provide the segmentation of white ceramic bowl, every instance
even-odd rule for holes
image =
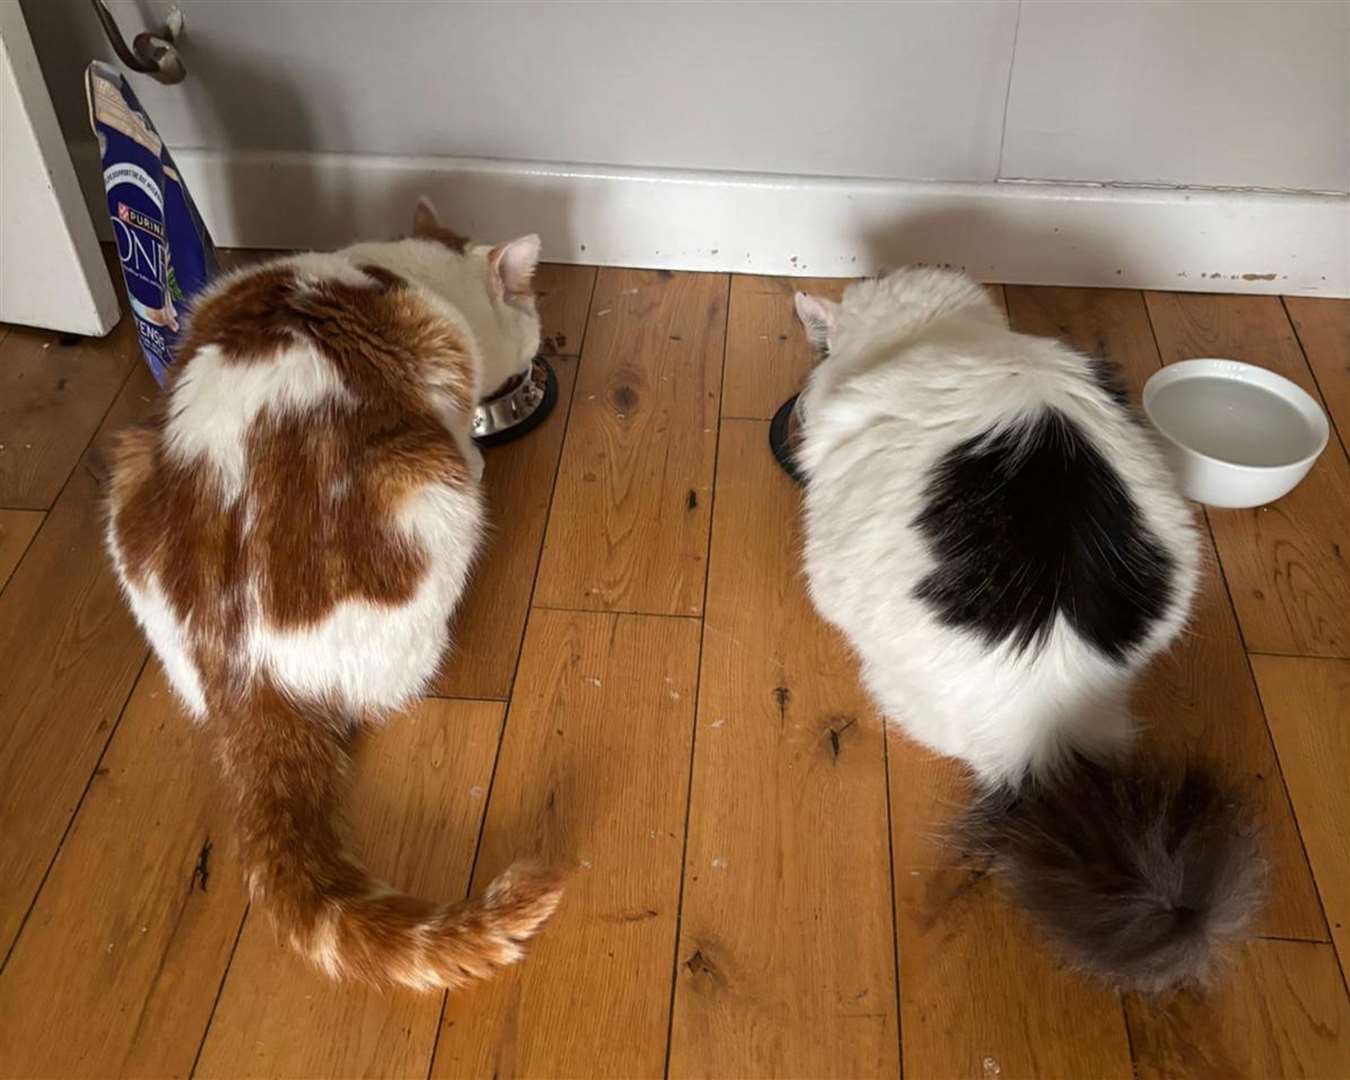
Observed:
[[[1319,404],[1295,383],[1264,368],[1230,359],[1189,359],[1166,366],[1150,378],[1143,389],[1143,410],[1166,442],[1185,496],[1211,506],[1226,508],[1254,507],[1272,502],[1287,494],[1304,478],[1329,441],[1329,423]]]

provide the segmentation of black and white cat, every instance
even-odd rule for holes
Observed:
[[[810,338],[825,353],[800,397],[794,459],[805,486],[805,565],[811,596],[820,613],[847,636],[860,659],[862,678],[881,710],[921,744],[968,763],[980,786],[980,797],[958,824],[957,834],[992,865],[1071,963],[1130,989],[1158,990],[1207,976],[1220,945],[1244,931],[1260,901],[1265,877],[1251,816],[1239,798],[1196,770],[1173,778],[1126,763],[1136,729],[1127,704],[1134,677],[1183,630],[1196,587],[1201,560],[1192,518],[1150,433],[1131,410],[1112,369],[1056,342],[1013,332],[981,286],[956,273],[914,268],[850,286],[840,304],[799,293],[795,305]]]

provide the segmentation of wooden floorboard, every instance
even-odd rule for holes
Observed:
[[[149,411],[157,394],[126,333],[62,348],[52,334],[0,329],[0,889],[0,1076],[426,1077],[757,1076],[1264,1078],[1350,1076],[1350,1006],[1344,977],[1350,900],[1344,775],[1350,770],[1350,572],[1345,561],[1350,479],[1343,438],[1290,497],[1260,511],[1197,512],[1208,565],[1186,637],[1148,671],[1136,695],[1147,754],[1205,757],[1258,800],[1273,888],[1255,940],[1237,951],[1209,991],[1125,999],[1065,970],[992,883],[956,867],[936,836],[967,795],[962,769],[877,726],[845,647],[811,612],[799,571],[798,495],[768,456],[766,423],[815,362],[792,308],[796,289],[838,297],[846,281],[543,266],[536,278],[544,341],[564,391],[554,417],[524,440],[487,453],[486,487],[496,529],[455,625],[457,647],[431,698],[360,742],[347,807],[354,849],[398,886],[449,899],[481,889],[516,856],[542,856],[569,875],[563,906],[517,967],[450,999],[332,986],[287,952],[261,913],[249,911],[210,763],[121,602],[102,547],[98,449],[113,431]],[[1233,356],[1274,368],[1320,396],[1342,438],[1350,424],[1350,301],[991,286],[1015,326],[1118,361],[1134,395],[1158,365],[1190,356]],[[231,266],[265,253],[225,253]]]
[[[1276,936],[1325,941],[1326,927],[1282,781],[1260,703],[1202,512],[1196,515],[1205,568],[1190,623],[1180,641],[1152,665],[1134,695],[1136,713],[1146,728],[1142,750],[1176,761],[1198,758],[1212,763],[1244,791],[1252,791],[1258,800],[1266,835],[1266,850],[1279,871],[1272,876],[1272,894],[1261,920],[1261,932]],[[1137,404],[1145,381],[1160,365],[1143,301],[1132,291],[1011,287],[1006,290],[1013,324],[1019,330],[1059,338],[1084,351],[1113,360],[1122,370],[1133,401]]]
[[[1127,1032],[1118,996],[1062,967],[994,884],[958,867],[939,841],[945,824],[968,801],[970,790],[961,768],[911,743],[896,729],[888,737],[888,747],[897,929],[900,957],[903,1044],[905,1076],[938,1077],[957,1075],[991,1077],[1064,1076],[1129,1077],[1131,1064]],[[1013,290],[993,286],[990,297],[1007,311],[1012,306]]]
[[[1082,1077],[1130,1079],[1130,1049],[1119,997],[1099,985],[1060,966],[1037,935],[992,882],[955,867],[938,840],[942,828],[969,795],[959,769],[894,732],[888,738],[895,873],[896,913],[900,963],[904,1075],[908,1077]]]
[[[158,665],[151,661],[141,678],[0,982],[0,1023],[24,1036],[0,1038],[0,1076],[15,1077],[186,1076],[198,1051],[246,904],[242,877],[229,840],[230,825],[214,795],[213,767],[199,747],[197,735],[173,699]]]
[[[729,279],[724,275],[604,269],[597,278],[572,412],[554,502],[568,510],[549,519],[535,602],[548,607],[690,615],[701,614]]]
[[[491,796],[473,888],[480,890],[519,857],[537,857],[567,873],[567,888],[558,913],[529,949],[528,958],[491,982],[450,997],[441,1028],[433,1077],[659,1077],[664,1064],[696,682],[699,627],[694,619],[536,610],[531,617]]]
[[[71,338],[49,331],[15,327],[0,344],[0,508],[46,510],[53,504],[134,365],[140,362],[134,324],[125,317],[107,338]]]
[[[1350,450],[1350,303],[1340,300],[1322,298],[1290,297],[1285,299],[1285,306],[1339,436],[1343,449]]]
[[[1164,1011],[1145,1001],[1131,1000],[1127,1006],[1139,1080],[1179,1080],[1192,1077],[1255,1080],[1291,1077],[1332,1080],[1350,1076],[1350,1007],[1331,945],[1316,943],[1256,940],[1243,949],[1231,969],[1221,974],[1212,992],[1189,991],[1178,994]]]
[[[9,510],[0,510],[0,588],[1,592],[35,536],[45,517],[45,513],[41,511]]]
[[[143,637],[128,611],[103,547],[103,512],[94,454],[86,451],[0,596],[0,753],[0,885],[0,955],[8,950],[120,713],[148,650]],[[104,432],[115,430],[150,407],[155,385],[143,368],[135,369],[102,427]]]
[[[540,265],[533,280],[537,309],[541,322],[541,352],[546,356],[577,357],[581,351],[597,273],[594,267],[544,263]]]
[[[257,910],[249,914],[228,972],[195,1073],[199,1077],[426,1076],[435,1042],[443,995],[336,985],[279,944],[271,923]],[[505,710],[500,703],[431,699],[365,736],[356,749],[353,788],[345,802],[353,849],[379,878],[416,895],[450,902],[466,895]]]
[[[1283,771],[1342,965],[1350,967],[1350,781],[1350,661],[1261,656],[1254,656],[1253,665]]]
[[[544,346],[559,383],[558,401],[551,416],[525,438],[486,451],[484,481],[489,511],[490,535],[452,629],[455,644],[436,683],[435,692],[441,696],[505,700],[509,695],[534,585],[561,447],[568,420],[595,272],[593,268],[544,265],[536,278]]]
[[[780,405],[799,391],[816,358],[816,350],[807,340],[798,323],[792,298],[797,291],[821,295],[838,301],[848,281],[840,279],[819,279],[734,275],[731,286],[726,350],[727,359],[721,415],[731,418],[771,419]]]
[[[798,491],[768,453],[767,422],[729,419],[722,426],[702,664],[670,1061],[670,1076],[888,1076],[896,1073],[898,1044],[882,733],[857,681],[855,665],[842,639],[813,616],[799,571]]]
[[[559,381],[559,399],[553,413],[526,438],[485,451],[484,488],[488,503],[489,533],[478,565],[452,626],[453,647],[436,681],[434,692],[441,696],[507,700],[514,676],[540,557],[562,442],[568,420],[577,370],[576,358],[554,357],[550,360]]]
[[[1342,446],[1333,439],[1307,477],[1295,490],[1273,505],[1247,510],[1210,510],[1208,514],[1247,648],[1254,652],[1340,657],[1350,657],[1350,550],[1345,522],[1350,521],[1350,463]],[[1299,384],[1316,398],[1320,394],[1281,303],[1276,297],[1149,293],[1146,300],[1164,363],[1188,357],[1221,357],[1248,361],[1267,367]]]

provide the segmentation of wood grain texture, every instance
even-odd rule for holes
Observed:
[[[1264,832],[1263,849],[1275,870],[1270,879],[1270,895],[1255,928],[1261,934],[1307,940],[1326,940],[1327,929],[1307,862],[1228,599],[1218,575],[1215,552],[1207,536],[1202,536],[1202,557],[1208,567],[1186,637],[1149,669],[1134,696],[1136,714],[1145,726],[1142,749],[1175,762],[1198,759],[1210,763],[1254,801]]]
[[[731,283],[722,410],[723,417],[770,419],[787,398],[799,392],[816,359],[816,351],[807,340],[795,312],[794,295],[797,290],[839,300],[850,280],[734,275]]]
[[[146,655],[147,647],[127,608],[104,550],[101,494],[92,450],[73,474],[0,597],[0,741],[0,883],[0,950],[7,950],[75,808]],[[116,430],[147,410],[157,389],[143,366],[134,371],[104,423],[100,435]]]
[[[1191,632],[1146,675],[1135,698],[1153,751],[1215,759],[1263,804],[1274,893],[1258,930],[1287,940],[1256,940],[1237,953],[1210,995],[1126,1002],[1068,973],[991,882],[971,879],[933,839],[967,796],[962,768],[873,727],[852,663],[805,603],[799,573],[796,495],[769,458],[764,421],[799,384],[811,361],[790,301],[796,287],[837,292],[845,282],[708,277],[604,271],[592,305],[593,268],[544,266],[537,277],[545,350],[596,416],[576,445],[590,450],[549,503],[555,462],[566,472],[562,409],[540,432],[488,455],[489,499],[502,528],[472,586],[441,692],[511,701],[434,700],[360,743],[349,810],[358,850],[401,885],[449,897],[464,893],[480,814],[486,818],[475,889],[519,855],[542,854],[571,872],[562,908],[518,967],[449,1001],[440,1025],[441,996],[373,995],[327,984],[275,942],[265,918],[246,911],[228,823],[217,814],[212,772],[153,660],[136,681],[146,650],[103,564],[97,449],[83,453],[52,510],[0,511],[0,572],[27,547],[0,601],[0,960],[0,1072],[0,1076],[186,1076],[199,1052],[204,1075],[454,1076],[651,1076],[714,1076],[897,1075],[913,1078],[1128,1077],[1132,1036],[1137,1077],[1349,1077],[1346,992],[1335,959],[1347,949],[1346,740],[1348,660],[1253,656],[1254,681],[1213,547]],[[1193,341],[1166,357],[1220,353],[1258,361],[1318,385],[1341,424],[1349,302],[1288,301],[1299,340],[1270,304],[1245,298],[1148,298],[1161,329],[1180,322]],[[1116,290],[1008,289],[1014,324],[1120,360],[1135,391],[1160,362],[1143,294]],[[1318,594],[1287,616],[1280,594],[1269,640],[1330,639],[1346,568],[1298,550],[1295,588]],[[709,584],[706,619],[527,609],[531,569],[548,543],[559,570],[538,580],[564,593],[604,585],[590,606],[675,611]],[[136,356],[95,444],[151,406],[157,391]],[[1325,539],[1341,509],[1293,506],[1285,530]],[[695,500],[702,524],[662,513],[672,491],[687,513],[690,462],[706,470]],[[722,412],[720,448],[715,437],[721,326],[710,306],[728,306]],[[208,890],[193,871],[209,837]],[[1286,531],[1258,535],[1286,560]],[[626,429],[615,415],[619,399],[636,414]],[[225,253],[230,266],[267,254]]]
[[[895,1076],[898,1061],[883,741],[845,643],[813,613],[800,573],[799,494],[769,453],[765,421],[723,420],[705,624],[670,1061],[670,1076]]]
[[[378,992],[357,985],[333,983],[280,943],[268,918],[251,910],[227,975],[195,1075],[200,1077],[361,1076],[426,1076],[444,995],[402,991]],[[419,896],[453,901],[466,893],[505,710],[501,703],[427,700],[361,740],[355,754],[354,786],[345,801],[353,848],[379,877]]]
[[[580,355],[597,272],[594,267],[544,263],[538,267],[533,283],[538,313],[541,321],[541,352],[547,356],[576,357]]]
[[[0,510],[0,592],[4,588],[45,518],[43,511]]]
[[[1204,573],[1188,630],[1169,652],[1155,661],[1134,694],[1134,711],[1146,728],[1142,749],[1176,762],[1197,757],[1211,762],[1243,790],[1255,796],[1264,823],[1267,854],[1279,869],[1272,877],[1272,893],[1259,925],[1262,934],[1325,941],[1326,929],[1244,650],[1208,531],[1198,517]],[[1026,332],[1058,337],[1081,350],[1118,363],[1136,405],[1147,377],[1158,368],[1158,356],[1140,294],[1130,291],[1011,287],[1007,291],[1013,326]]]
[[[854,279],[809,278],[733,275],[731,284],[722,408],[722,418],[771,419],[781,404],[800,391],[816,360],[816,352],[806,338],[795,311],[794,295],[798,290],[838,301]],[[985,286],[995,303],[1004,308],[1003,285]]]
[[[725,275],[608,270],[598,275],[578,382],[554,499],[569,512],[551,518],[546,536],[535,600],[537,606],[687,615],[701,612],[721,379],[728,279]]]
[[[1334,1080],[1350,1076],[1350,1005],[1331,945],[1285,941],[1251,942],[1208,997],[1194,991],[1156,1002],[1132,999],[1126,1003],[1139,1080],[1269,1080],[1276,1077]]]
[[[1350,788],[1345,779],[1350,776],[1350,661],[1254,656],[1252,663],[1282,769],[1342,966],[1350,968],[1350,827]]]
[[[0,1038],[0,1076],[187,1076],[198,1050],[247,903],[229,837],[229,822],[215,796],[215,768],[190,722],[177,705],[157,664],[152,661],[144,672],[0,982],[0,1022],[11,1034]]]
[[[0,347],[0,507],[19,509],[46,509],[51,507],[134,365],[141,363],[133,321],[126,317],[105,339],[77,338],[63,346],[63,334],[15,326]]]
[[[480,890],[518,856],[536,854],[570,874],[559,912],[530,947],[526,959],[491,982],[450,997],[436,1050],[432,1076],[558,1077],[605,1076],[632,1078],[661,1076],[664,1063],[699,636],[697,620],[535,610],[530,619],[491,797],[474,887]]]
[[[1062,968],[1046,943],[994,885],[961,869],[939,840],[944,825],[970,797],[964,767],[915,745],[895,727],[888,735],[890,805],[901,993],[904,1076],[925,1078],[970,1077],[1003,1080],[1025,1077],[1131,1078],[1130,1052],[1119,997],[1097,984]]]
[[[1253,652],[1342,657],[1350,656],[1350,561],[1346,524],[1350,519],[1350,464],[1339,442],[1332,440],[1305,480],[1292,492],[1273,505],[1247,510],[1209,510],[1208,515],[1247,648]],[[1318,390],[1278,298],[1148,293],[1147,302],[1164,363],[1188,357],[1225,357],[1256,363],[1289,378],[1317,398]]]
[[[1304,353],[1321,391],[1324,403],[1338,432],[1343,449],[1350,450],[1350,304],[1344,300],[1287,296],[1284,301],[1286,310],[1293,324]]]
[[[577,360],[555,355],[550,361],[559,381],[559,399],[552,414],[537,428],[519,440],[485,451],[484,486],[488,502],[491,531],[451,630],[454,643],[435,685],[435,693],[449,697],[507,699],[515,671],[548,517],[557,467],[577,372]]]

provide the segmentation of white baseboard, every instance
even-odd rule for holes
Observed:
[[[854,276],[913,262],[958,266],[984,281],[1227,292],[1350,296],[1350,196],[1064,184],[916,182],[609,168],[452,158],[404,158],[311,153],[174,151],[175,158],[219,246],[327,248],[360,239],[397,235],[408,227],[417,195],[430,194],[448,224],[477,238],[495,241],[533,230],[542,236],[546,259],[572,263],[830,277]]]

